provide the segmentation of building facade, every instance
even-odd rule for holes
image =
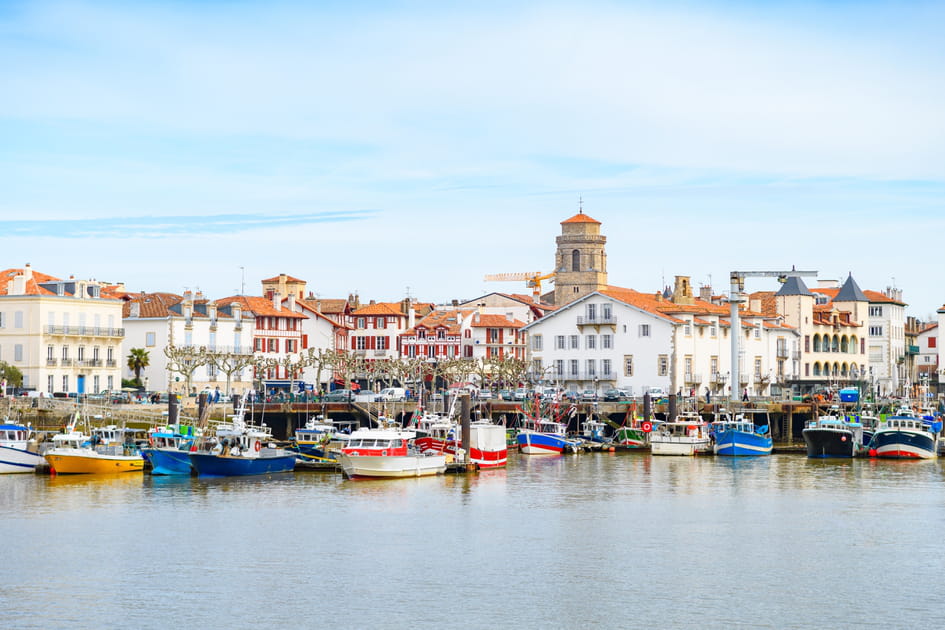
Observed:
[[[23,373],[23,387],[49,394],[56,392],[83,394],[120,389],[123,344],[125,332],[121,324],[122,303],[118,294],[122,288],[91,280],[61,279],[35,271],[28,265],[19,269],[8,269],[0,272],[0,359],[18,368]]]

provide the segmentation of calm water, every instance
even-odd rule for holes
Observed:
[[[937,626],[945,609],[942,527],[945,522],[945,462],[813,461],[793,454],[743,461],[718,458],[654,458],[641,454],[590,454],[557,458],[511,457],[509,469],[470,476],[444,476],[417,480],[349,482],[334,474],[298,473],[263,479],[196,480],[129,476],[110,478],[0,475],[4,578],[0,596],[0,628],[216,628],[326,627],[335,628],[553,627],[756,628],[908,628]]]

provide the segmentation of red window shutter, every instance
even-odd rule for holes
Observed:
[[[308,337],[305,333],[302,336],[302,348],[303,350],[308,348]]]

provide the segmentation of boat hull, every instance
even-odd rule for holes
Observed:
[[[269,456],[261,455],[257,457],[243,457],[191,452],[189,456],[191,465],[198,476],[222,477],[229,476],[248,476],[289,472],[294,470],[296,459],[295,454]]]
[[[131,472],[142,472],[144,468],[144,459],[140,456],[110,455],[89,455],[48,453],[44,456],[54,474],[107,474]]]
[[[151,466],[151,474],[156,475],[190,475],[192,470],[190,461],[189,452],[176,449],[141,448],[142,454]]]
[[[363,455],[351,455],[343,452],[338,459],[346,478],[355,479],[380,478],[397,478],[430,476],[445,473],[447,455],[407,455],[403,456]]]
[[[814,428],[804,429],[803,435],[807,449],[807,457],[812,458],[848,458],[854,456],[856,449],[856,441],[853,431],[840,428]]]
[[[679,438],[667,439],[660,436],[652,436],[650,440],[651,455],[676,456],[692,456],[701,452],[703,453],[711,451],[710,443],[708,438],[695,438],[691,439]]]
[[[771,438],[763,435],[730,429],[715,434],[714,454],[722,456],[757,456],[770,455],[773,447],[773,442]]]
[[[37,466],[45,462],[44,458],[40,455],[27,450],[8,446],[0,446],[0,474],[30,473],[34,472]]]
[[[613,438],[614,443],[629,448],[647,448],[648,444],[646,434],[642,429],[630,428],[621,428],[616,431]]]
[[[563,436],[556,434],[541,433],[525,430],[518,433],[516,439],[521,453],[527,455],[560,455],[573,444]]]
[[[870,445],[870,455],[881,458],[904,459],[930,459],[937,456],[936,439],[931,435],[919,432],[892,430],[879,430],[874,435]]]

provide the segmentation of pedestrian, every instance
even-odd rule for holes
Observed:
[[[214,404],[219,403],[220,397],[220,389],[217,385],[213,394],[213,402]]]
[[[709,388],[706,388],[705,397],[705,401],[707,405],[712,403],[711,402],[711,392]]]
[[[749,400],[749,395],[748,390],[746,387],[744,390],[743,396],[743,400],[744,402],[748,402]]]

